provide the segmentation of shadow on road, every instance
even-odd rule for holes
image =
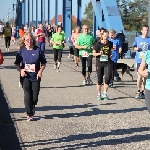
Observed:
[[[121,129],[112,130],[109,132],[101,132],[91,133],[85,134],[71,135],[64,137],[56,139],[42,140],[25,143],[24,143],[26,147],[42,145],[46,145],[51,144],[56,145],[56,143],[60,144],[63,143],[63,146],[51,146],[50,150],[55,149],[63,149],[72,150],[86,148],[98,147],[106,145],[114,145],[127,143],[138,142],[146,141],[150,140],[150,134],[144,134],[143,136],[142,132],[149,131],[150,129],[149,127],[141,127],[137,128]],[[107,137],[108,136],[114,136],[116,137],[115,139],[111,139],[108,137],[105,141],[104,139],[100,140],[99,138]],[[95,140],[91,142],[85,142],[81,140],[86,140],[84,141],[91,140]],[[118,137],[115,136],[119,136],[122,135],[122,137]],[[45,149],[41,149],[39,150],[43,150]],[[134,134],[139,134],[137,135]],[[135,135],[132,135],[133,134]],[[139,135],[140,134],[142,135]],[[65,143],[67,144],[64,144]],[[74,144],[75,143],[77,144]]]
[[[0,142],[2,143],[0,143],[2,150],[22,150],[17,133],[14,122],[12,120],[10,114],[8,105],[4,96],[4,94],[2,90],[1,85],[0,86]]]

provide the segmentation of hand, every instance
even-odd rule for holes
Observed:
[[[133,48],[138,51],[139,50],[142,48],[137,47]]]
[[[87,49],[89,47],[87,46],[82,46],[82,49]]]
[[[99,51],[101,52],[98,54],[103,55],[103,51]]]
[[[37,75],[37,81],[39,77],[40,79],[42,76],[42,72],[40,70]]]
[[[142,74],[143,77],[148,77],[148,71],[149,70],[145,69]]]
[[[37,35],[40,36],[43,34],[41,33],[39,34]]]
[[[123,50],[119,50],[119,55],[122,51]]]
[[[28,75],[24,72],[27,71],[25,69],[21,69],[21,72],[20,73],[22,77],[24,77]]]
[[[110,55],[110,58],[114,57],[112,56],[114,55]]]

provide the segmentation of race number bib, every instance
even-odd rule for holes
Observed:
[[[28,72],[35,72],[35,64],[25,64],[25,70]]]
[[[44,37],[45,37],[45,33],[41,33],[41,36]]]
[[[100,57],[100,61],[108,61],[108,56],[106,55],[101,55]]]
[[[82,57],[88,57],[89,55],[89,53],[87,52],[82,52]]]
[[[139,58],[142,58],[143,56],[143,52],[139,52]]]

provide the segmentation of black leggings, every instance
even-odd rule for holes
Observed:
[[[39,92],[40,90],[40,81],[31,81],[27,79],[23,79],[23,83],[24,97],[24,101],[25,107],[27,114],[27,115],[31,116],[33,115],[33,111],[34,105],[37,105]]]
[[[98,80],[98,85],[102,85],[103,81],[103,76],[105,76],[105,84],[109,85],[112,73],[112,63],[110,62],[99,62],[101,61],[97,62],[98,72],[97,70]]]
[[[74,55],[74,51],[72,46],[70,46],[70,54],[73,55]]]
[[[56,61],[61,62],[62,54],[62,49],[55,49],[54,47],[53,51],[54,49],[54,59],[55,63]]]
[[[82,64],[82,75],[84,75],[85,77],[86,73],[86,60],[87,62],[88,72],[90,72],[91,74],[92,70],[92,60],[93,56],[91,55],[87,56],[89,57],[84,57],[80,56],[80,57]]]
[[[119,75],[116,69],[116,67],[117,63],[113,62],[112,63],[112,69],[111,82],[113,82],[115,76],[116,78],[119,77]]]
[[[11,37],[5,37],[5,42],[6,48],[9,48],[10,46]]]

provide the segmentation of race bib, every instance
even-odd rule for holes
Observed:
[[[35,72],[35,64],[25,64],[25,70],[28,72]]]
[[[139,52],[139,58],[142,58],[143,56],[143,52]]]
[[[82,52],[82,57],[88,57],[89,55],[89,53],[87,52]]]
[[[108,56],[106,55],[101,55],[100,57],[100,61],[108,61]]]
[[[41,36],[44,37],[45,37],[45,33],[42,33]]]

